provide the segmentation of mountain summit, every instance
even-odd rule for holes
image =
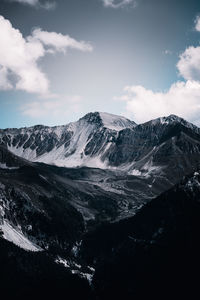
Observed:
[[[137,125],[136,124],[136,123],[122,116],[119,116],[111,114],[104,112],[95,112],[93,113],[89,113],[84,116],[81,120],[86,120],[92,124],[97,123],[95,124],[100,124],[98,125],[112,130],[119,131],[125,128],[131,128]]]

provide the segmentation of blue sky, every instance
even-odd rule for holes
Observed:
[[[0,128],[30,126],[34,124],[42,124],[51,125],[64,124],[75,120],[90,111],[103,111],[126,116],[139,123],[157,117],[174,113],[200,125],[200,60],[198,18],[200,11],[200,1],[145,0],[114,1],[110,0],[60,0],[56,1],[22,0],[2,0],[0,6],[0,107]]]

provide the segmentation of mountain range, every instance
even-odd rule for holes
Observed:
[[[138,125],[126,118],[105,113],[94,112],[86,115],[76,122],[63,126],[50,127],[39,125],[28,128],[14,129],[6,129],[0,131],[0,144],[4,146],[13,153],[30,161],[39,162],[70,168],[88,166],[86,167],[125,171],[127,174],[147,177],[153,174],[161,174],[167,172],[171,161],[177,174],[181,168],[190,168],[191,164],[196,164],[198,159],[196,159],[199,154],[199,143],[200,129],[194,125],[174,115],[157,119]],[[174,167],[175,157],[179,159]],[[165,160],[167,155],[167,163]]]
[[[0,129],[0,247],[4,260],[3,265],[6,269],[4,281],[6,287],[9,283],[9,277],[14,269],[23,281],[27,273],[27,294],[33,289],[31,282],[38,272],[37,264],[42,266],[41,270],[47,281],[48,275],[45,270],[44,260],[51,270],[48,278],[56,283],[53,292],[57,293],[66,287],[60,286],[53,273],[61,274],[62,278],[61,282],[69,281],[80,285],[80,293],[83,299],[113,299],[117,299],[117,294],[129,299],[141,296],[141,289],[146,293],[145,287],[150,287],[149,293],[153,295],[152,287],[158,282],[157,296],[161,297],[161,288],[167,288],[166,276],[175,278],[168,267],[174,268],[176,276],[180,276],[179,286],[184,273],[178,260],[178,251],[183,251],[187,263],[186,250],[192,255],[193,247],[198,248],[198,229],[200,185],[200,128],[175,115],[159,118],[139,125],[123,117],[97,112],[88,114],[76,122],[62,126],[50,127],[41,125],[18,129]],[[30,261],[30,267],[21,263],[22,256]],[[17,260],[14,265],[11,253],[15,253]],[[163,270],[159,269],[165,259],[169,264],[163,265]],[[67,292],[73,294],[74,289],[66,288]],[[20,293],[20,286],[16,285],[15,290]],[[165,275],[165,283],[159,279]],[[39,281],[35,280],[35,285],[38,289]],[[192,271],[187,264],[187,272]],[[174,282],[170,279],[170,283],[174,288]],[[46,290],[43,284],[42,293]],[[194,259],[198,260],[195,252]]]

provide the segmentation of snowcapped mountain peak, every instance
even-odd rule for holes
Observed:
[[[85,120],[90,123],[95,124],[97,124],[100,128],[101,126],[112,130],[119,131],[125,128],[132,128],[136,126],[135,122],[131,121],[126,118],[122,116],[119,116],[112,114],[104,112],[92,112],[87,114],[82,118],[79,120]]]
[[[156,126],[165,125],[173,125],[180,124],[188,128],[195,129],[199,131],[198,127],[182,118],[176,115],[172,114],[171,115],[157,118],[149,121],[143,124],[140,125],[144,125]]]
[[[153,124],[151,125],[164,124],[179,123],[186,122],[186,121],[178,116],[177,116],[173,114],[170,114],[172,115],[157,118],[149,121],[143,124],[149,123]]]
[[[99,125],[101,127],[103,125],[99,112],[92,112],[88,113],[79,120],[80,121],[86,121],[87,123],[96,124],[94,125]]]
[[[162,117],[161,119],[165,122],[172,122],[170,123],[175,122],[179,123],[186,122],[184,119],[176,115],[172,114],[166,117]]]
[[[33,126],[28,128],[0,130],[0,144],[9,149],[12,153],[29,160],[70,167],[83,166],[81,165],[100,167],[104,167],[106,154],[114,141],[117,138],[118,132],[125,128],[132,128],[136,126],[135,123],[123,117],[106,113],[92,112],[87,114],[76,122],[72,122],[66,125],[52,127],[40,125]]]
[[[103,123],[104,127],[106,127],[110,129],[118,131],[123,129],[126,128],[132,128],[136,126],[136,123],[132,121],[131,121],[126,118],[122,116],[118,116],[111,114],[103,112],[100,112],[99,114]]]
[[[124,117],[102,112],[92,112],[87,114],[76,122],[73,122],[66,125],[51,127],[39,125],[27,128],[0,130],[0,144],[15,154],[30,161],[37,162],[41,162],[60,166],[71,167],[84,166],[102,168],[120,167],[123,166],[123,170],[138,170],[134,172],[143,174],[147,167],[151,170],[155,170],[155,160],[160,166],[160,157],[158,153],[163,157],[163,151],[166,152],[170,144],[176,142],[176,137],[182,137],[182,143],[191,143],[187,147],[188,151],[199,152],[199,146],[196,149],[196,144],[199,145],[200,138],[200,129],[194,125],[179,117],[174,115],[163,117],[138,125]],[[175,147],[171,147],[176,153],[180,144]],[[1,160],[2,166],[5,167],[5,160]],[[15,163],[6,166],[15,167]],[[155,156],[152,161],[152,155]]]
[[[195,125],[176,115],[172,114],[166,117],[158,118],[160,119],[160,123],[166,125],[164,124],[169,125],[180,125],[185,127],[186,128],[190,129],[199,134],[200,134],[200,132],[199,128]]]

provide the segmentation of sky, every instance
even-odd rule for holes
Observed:
[[[54,0],[0,0],[0,128],[31,126],[37,124],[42,124],[51,126],[65,124],[76,120],[91,111],[101,111],[125,116],[137,123],[141,123],[155,118],[174,114],[178,115],[200,126],[200,0]]]

